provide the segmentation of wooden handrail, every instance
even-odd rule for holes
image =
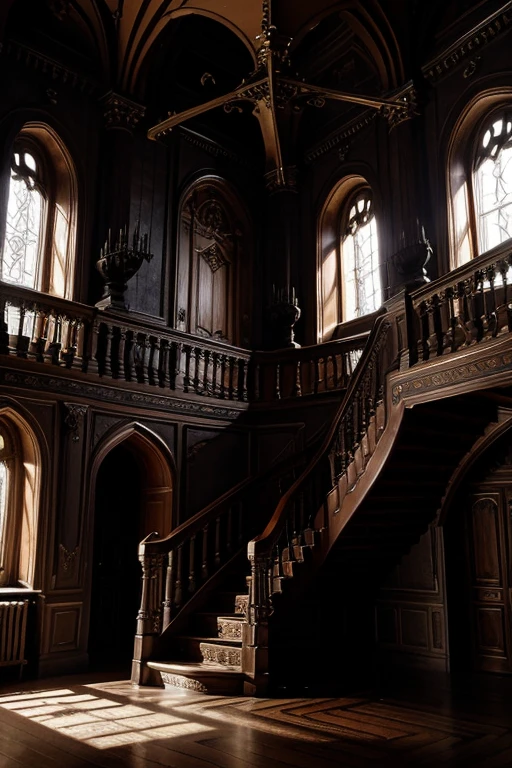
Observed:
[[[324,506],[328,495],[335,486],[340,487],[343,476],[345,492],[353,488],[357,482],[374,450],[384,428],[385,408],[383,400],[386,375],[396,362],[397,342],[394,331],[395,326],[386,311],[378,317],[360,361],[348,387],[346,394],[330,429],[317,452],[298,478],[283,495],[263,532],[248,543],[248,555],[251,565],[249,609],[249,623],[255,626],[265,621],[269,613],[272,594],[281,591],[282,579],[293,575],[293,562],[302,559],[302,549],[311,544],[318,513]]]

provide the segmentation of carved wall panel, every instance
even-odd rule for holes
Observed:
[[[61,653],[65,651],[72,651],[78,649],[81,618],[82,612],[82,603],[76,602],[61,603],[49,604],[45,606],[44,617],[43,653]]]
[[[182,202],[179,228],[177,286],[175,313],[175,326],[190,333],[240,345],[248,343],[243,338],[242,320],[249,312],[250,281],[240,282],[244,273],[248,276],[247,270],[249,255],[247,224],[239,202],[228,185],[218,180],[210,179],[197,183]]]

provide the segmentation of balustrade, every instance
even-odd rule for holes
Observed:
[[[385,426],[384,386],[387,373],[396,362],[397,342],[393,325],[385,314],[377,320],[357,370],[351,380],[345,397],[332,427],[318,452],[297,480],[282,497],[263,533],[249,543],[248,551],[251,567],[249,610],[249,624],[256,625],[265,621],[270,609],[272,595],[282,590],[282,580],[293,576],[294,564],[303,560],[305,551],[314,544],[316,531],[329,529],[330,519],[327,509],[327,498],[334,489],[337,495],[337,510],[341,507],[344,496],[354,488],[374,452]]]
[[[167,331],[109,314],[90,307],[26,289],[4,284],[0,286],[0,353],[65,368],[72,368],[119,382],[128,382],[225,400],[248,401],[248,372],[250,355],[247,351],[213,341],[195,339],[177,331]]]
[[[413,319],[413,335],[410,341],[410,363],[422,362],[498,336],[512,330],[512,254],[502,246],[451,272],[447,275],[411,293]]]
[[[252,359],[251,399],[257,402],[288,399],[337,391],[345,389],[361,355],[370,332],[347,338],[297,349],[285,349],[274,352],[255,352]]]

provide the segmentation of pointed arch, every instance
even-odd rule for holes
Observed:
[[[38,551],[42,553],[42,547],[38,548],[39,532],[41,528],[40,512],[41,506],[41,490],[43,471],[41,440],[36,436],[36,432],[28,418],[12,405],[0,405],[0,432],[3,441],[10,441],[10,449],[6,458],[8,476],[6,485],[7,499],[4,524],[0,532],[1,586],[14,586],[19,583],[30,588],[37,586],[37,561]]]

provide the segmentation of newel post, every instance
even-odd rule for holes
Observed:
[[[266,556],[257,556],[254,552],[254,543],[250,541],[248,554],[251,565],[251,575],[249,581],[249,594],[247,623],[243,625],[242,644],[242,670],[245,674],[244,694],[251,696],[266,696],[268,687],[268,619],[270,611],[270,594],[269,590],[271,574],[270,569],[270,559]]]
[[[137,617],[137,623],[132,664],[131,682],[135,684],[147,684],[149,671],[145,665],[146,660],[150,659],[156,640],[162,628],[163,572],[164,555],[157,553],[146,553],[146,544],[150,540],[158,537],[158,533],[152,533],[139,545],[139,557],[142,567],[142,587],[140,608]]]

